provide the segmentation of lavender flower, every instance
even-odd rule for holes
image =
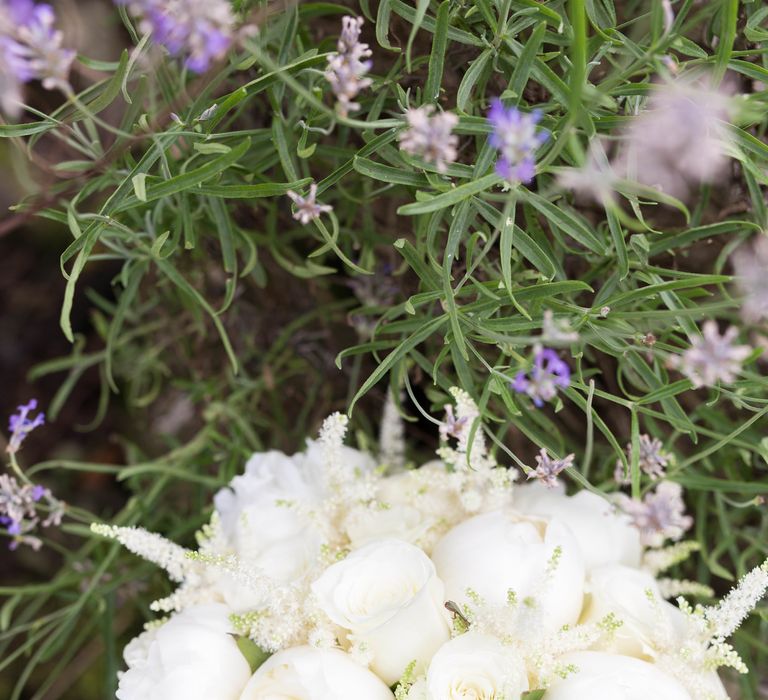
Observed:
[[[768,319],[768,237],[763,235],[758,237],[752,246],[739,248],[733,255],[732,259],[737,285],[744,296],[741,310],[743,319],[750,323],[758,322],[762,319]]]
[[[0,0],[0,104],[7,113],[15,115],[20,111],[21,95],[21,84],[39,79],[47,90],[66,86],[70,68],[75,56],[75,51],[62,48],[63,34],[54,28],[55,15],[50,5],[36,4],[31,0]]]
[[[514,381],[510,385],[513,390],[519,393],[524,393],[531,397],[537,407],[543,406],[544,402],[552,400],[556,396],[558,387],[567,388],[570,383],[570,370],[567,364],[559,358],[554,350],[547,348],[539,348],[535,351],[534,366],[528,374],[522,371],[517,374]]]
[[[666,475],[665,468],[670,463],[671,455],[664,450],[662,442],[657,438],[652,438],[647,434],[641,434],[639,438],[639,450],[638,463],[641,470],[652,479],[660,479]],[[615,480],[620,484],[630,484],[630,479],[624,475],[622,462],[618,460],[614,476]],[[626,449],[628,460],[632,459],[632,443],[628,443]]]
[[[11,415],[9,422],[9,429],[11,436],[6,449],[8,453],[13,454],[18,451],[26,437],[35,429],[43,425],[45,420],[44,413],[40,412],[31,420],[28,414],[37,409],[37,401],[33,398],[29,403],[18,407],[18,414]]]
[[[293,215],[294,219],[298,220],[305,225],[314,219],[319,218],[322,213],[327,213],[332,211],[332,206],[320,204],[316,202],[317,185],[312,182],[308,196],[305,198],[290,190],[286,192],[287,196],[293,201],[297,208]]]
[[[28,484],[22,485],[13,477],[3,473],[0,477],[0,525],[6,528],[6,533],[13,538],[9,546],[15,550],[19,544],[25,544],[35,549],[39,549],[42,544],[40,539],[30,534],[40,523],[44,527],[60,524],[64,509],[64,504],[54,499],[49,490],[39,485]],[[37,510],[38,504],[44,498],[50,510],[49,515],[41,522]]]
[[[530,183],[535,174],[535,151],[550,135],[544,130],[536,132],[536,124],[541,120],[541,112],[522,113],[515,107],[506,108],[498,98],[493,100],[488,115],[488,120],[493,128],[493,132],[490,137],[490,144],[499,150],[500,157],[496,164],[496,171],[499,176],[510,182]]]
[[[575,455],[571,454],[562,459],[556,459],[549,456],[546,450],[542,448],[536,458],[537,465],[536,469],[528,473],[527,479],[537,478],[546,488],[554,488],[558,483],[557,476],[566,469],[573,466]]]
[[[685,505],[682,498],[682,487],[675,482],[664,481],[659,484],[654,493],[648,493],[642,501],[633,499],[621,493],[618,497],[618,504],[632,519],[634,524],[640,531],[642,543],[647,546],[656,547],[661,546],[665,539],[679,540],[682,536],[693,524],[693,519],[685,514]]]
[[[185,56],[185,66],[195,73],[203,73],[209,68],[212,62],[223,57],[233,43],[235,18],[229,0],[114,0],[118,4],[126,5],[133,16],[141,18],[139,26],[142,31],[153,36],[154,41],[165,46],[172,56]]]
[[[451,134],[452,130],[458,123],[458,117],[450,112],[442,112],[432,115],[434,108],[431,104],[417,108],[406,110],[406,118],[409,128],[398,136],[401,150],[412,155],[422,157],[426,162],[434,163],[438,172],[442,173],[446,172],[447,165],[455,161],[457,154],[458,136]]]
[[[447,442],[449,437],[453,437],[457,439],[461,438],[468,422],[468,416],[464,415],[460,417],[454,416],[453,407],[450,403],[445,406],[445,417],[444,422],[440,423],[439,430],[442,442]]]
[[[328,57],[328,67],[325,76],[337,98],[336,109],[340,116],[346,117],[351,110],[359,109],[360,105],[353,101],[359,92],[371,85],[372,80],[363,76],[370,70],[372,62],[366,59],[372,56],[368,44],[358,42],[363,21],[362,17],[343,16],[342,21],[342,31],[337,44],[337,52]]]
[[[682,357],[670,357],[670,365],[677,368],[692,382],[694,388],[715,385],[719,382],[732,383],[741,369],[742,362],[752,352],[748,345],[734,345],[733,342],[738,333],[737,327],[731,327],[721,336],[715,321],[709,320],[703,325],[702,336],[691,339],[691,347],[684,352]]]

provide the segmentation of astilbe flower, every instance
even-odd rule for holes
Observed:
[[[434,164],[438,172],[445,173],[447,169],[447,165],[455,161],[457,155],[458,137],[451,133],[458,123],[458,117],[450,112],[440,112],[433,114],[434,108],[431,104],[417,108],[408,109],[405,114],[409,129],[399,134],[400,149],[411,155],[418,156],[429,162]]]
[[[731,327],[721,336],[715,321],[709,320],[703,326],[702,335],[691,339],[691,347],[684,352],[681,358],[675,357],[670,358],[670,365],[677,368],[692,382],[695,389],[704,386],[714,386],[719,382],[732,383],[741,370],[743,360],[752,352],[748,345],[734,345],[733,342],[738,334],[737,327]]]
[[[620,494],[617,499],[618,504],[632,519],[635,525],[640,531],[642,544],[653,547],[661,546],[665,539],[679,540],[682,536],[693,524],[693,519],[685,513],[685,506],[682,496],[682,486],[673,482],[665,481],[660,483],[654,492],[648,493],[642,501]]]
[[[14,116],[19,113],[21,100],[21,84],[39,79],[47,90],[66,86],[71,65],[75,56],[75,51],[62,48],[63,34],[55,28],[55,13],[49,4],[36,4],[31,0],[0,0],[0,104],[5,112]]]
[[[360,91],[370,86],[373,81],[365,76],[373,65],[371,61],[367,60],[372,54],[368,45],[359,41],[360,33],[363,22],[362,17],[343,16],[342,21],[342,31],[337,44],[337,52],[328,57],[328,66],[325,76],[337,98],[336,109],[340,116],[347,117],[350,111],[358,109],[360,105],[354,101]]]
[[[524,184],[531,182],[535,174],[535,151],[549,136],[548,132],[543,130],[537,131],[536,127],[542,116],[540,111],[524,113],[514,107],[506,108],[498,98],[493,100],[488,115],[488,120],[493,128],[489,141],[491,145],[499,150],[500,156],[496,164],[496,171],[499,176],[510,182],[520,182]]]
[[[537,407],[543,406],[544,402],[552,400],[557,394],[558,388],[567,388],[570,383],[570,370],[567,364],[559,358],[554,350],[547,348],[538,348],[535,352],[533,368],[527,373],[523,371],[519,372],[510,384],[514,391],[529,395]]]
[[[748,322],[753,323],[768,318],[768,237],[763,235],[757,238],[753,245],[747,245],[739,248],[732,256],[732,262],[736,279],[736,283],[743,295],[741,309],[742,317]]]
[[[114,0],[118,4],[126,5],[133,16],[140,18],[140,30],[153,36],[154,41],[165,46],[173,56],[185,56],[185,66],[195,73],[205,72],[214,61],[223,57],[233,43],[235,21],[230,2],[226,0]]]
[[[333,210],[333,206],[320,204],[316,200],[317,187],[316,183],[311,183],[308,195],[304,197],[291,190],[286,191],[287,196],[293,201],[296,206],[296,210],[293,214],[293,218],[300,221],[304,225],[308,224],[311,220],[319,218],[322,213],[328,213]]]
[[[572,467],[575,458],[575,454],[570,454],[562,459],[553,458],[549,456],[546,450],[542,448],[536,457],[537,467],[526,475],[528,479],[535,478],[547,488],[554,488],[558,483],[558,475],[567,468]]]

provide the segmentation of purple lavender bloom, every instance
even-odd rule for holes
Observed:
[[[9,523],[7,527],[7,534],[15,536],[21,534],[21,524],[19,521],[11,520],[9,518]]]
[[[336,109],[340,116],[347,117],[350,111],[358,110],[360,105],[354,101],[360,91],[370,86],[373,81],[366,76],[373,64],[369,59],[372,53],[368,45],[359,41],[363,19],[359,17],[343,16],[342,21],[342,30],[337,45],[337,52],[328,56],[328,66],[325,76],[337,98]]]
[[[44,413],[40,412],[31,420],[28,414],[37,409],[37,400],[32,399],[29,403],[18,407],[18,413],[10,416],[9,423],[9,429],[11,436],[6,451],[9,453],[15,453],[21,446],[26,437],[35,429],[43,425],[45,421]]]
[[[37,502],[45,495],[46,491],[45,487],[39,485],[35,485],[32,490],[31,496],[33,501]]]
[[[496,164],[496,171],[499,176],[510,182],[520,182],[524,184],[531,182],[535,174],[535,152],[540,145],[548,139],[549,133],[544,130],[537,131],[536,127],[542,115],[539,109],[526,114],[513,107],[506,108],[499,98],[492,101],[487,118],[494,130],[489,139],[490,144],[499,150],[500,156]]]
[[[126,5],[133,16],[140,18],[140,30],[152,35],[154,41],[166,47],[172,56],[185,56],[185,66],[195,73],[203,73],[209,68],[212,62],[224,56],[232,44],[235,22],[230,3],[226,0],[114,0],[118,4]]]
[[[567,388],[570,383],[570,369],[564,361],[560,359],[554,350],[547,348],[538,348],[535,353],[533,366],[529,373],[521,371],[516,375],[514,381],[510,383],[511,388],[518,393],[524,393],[530,396],[536,407],[542,407],[545,401],[550,401],[556,396],[558,388]]]
[[[528,473],[527,478],[530,479],[535,478],[547,488],[554,488],[558,483],[558,475],[564,470],[573,466],[575,455],[571,454],[562,459],[551,458],[543,447],[536,457],[537,468]]]

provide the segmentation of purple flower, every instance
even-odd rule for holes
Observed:
[[[62,48],[63,34],[55,29],[55,13],[49,4],[35,4],[32,0],[0,0],[0,106],[11,115],[19,114],[21,101],[21,84],[39,79],[47,90],[66,85],[70,68],[76,52]]]
[[[510,383],[511,388],[518,393],[524,393],[531,397],[537,407],[543,406],[544,402],[552,400],[556,396],[558,388],[567,388],[570,383],[570,370],[567,364],[559,358],[554,350],[547,348],[538,348],[535,353],[533,366],[529,373],[521,371],[516,375],[514,381]]]
[[[308,195],[304,197],[291,190],[286,191],[286,195],[293,201],[296,206],[296,210],[293,214],[293,218],[300,221],[304,225],[308,224],[311,220],[319,218],[322,213],[328,213],[332,211],[332,206],[321,204],[316,201],[317,187],[317,183],[311,183]]]
[[[343,16],[342,21],[342,31],[337,44],[337,52],[328,57],[328,66],[325,76],[337,98],[336,109],[340,116],[346,117],[350,111],[358,109],[360,105],[353,100],[361,90],[370,86],[372,82],[370,78],[365,77],[372,65],[371,61],[367,59],[372,55],[368,45],[359,41],[360,31],[364,20],[360,17]]]
[[[447,442],[449,436],[457,439],[461,438],[468,421],[468,416],[463,416],[459,418],[454,415],[453,407],[450,403],[445,406],[445,419],[440,425],[439,430],[442,442]]]
[[[545,449],[542,448],[536,458],[537,465],[536,469],[528,473],[527,479],[536,478],[547,488],[554,488],[558,482],[557,476],[565,469],[573,466],[575,455],[571,454],[562,459],[555,459],[549,456]]]
[[[195,73],[204,73],[212,62],[224,56],[232,44],[235,20],[230,3],[226,0],[114,0],[118,4],[126,5],[133,16],[140,17],[140,30],[153,36],[154,41],[166,47],[172,56],[185,56],[185,66]]]
[[[46,491],[45,487],[40,485],[36,485],[32,488],[32,492],[31,496],[33,501],[37,502],[45,495]]]
[[[535,175],[535,151],[550,135],[545,129],[537,131],[536,127],[542,116],[540,111],[536,110],[530,113],[523,113],[514,107],[505,107],[499,98],[492,101],[488,116],[488,120],[493,128],[493,132],[489,138],[490,144],[499,150],[500,156],[496,164],[496,173],[509,182],[529,183]]]
[[[454,162],[457,155],[458,137],[452,133],[452,129],[458,124],[458,117],[450,112],[440,112],[433,114],[435,106],[427,105],[421,107],[408,109],[405,115],[409,128],[398,136],[401,150],[412,155],[421,157],[427,162],[434,163],[438,172],[445,173],[449,164]]]
[[[40,412],[31,420],[29,414],[37,408],[37,399],[32,399],[29,403],[18,407],[18,413],[10,416],[9,423],[9,429],[11,436],[6,451],[9,453],[15,453],[21,446],[26,437],[35,429],[43,425],[45,421],[44,413]]]
[[[682,487],[676,483],[665,481],[659,484],[654,493],[648,493],[642,501],[633,499],[621,493],[618,498],[618,504],[632,519],[635,526],[640,530],[642,543],[647,546],[654,547],[661,546],[665,539],[679,540],[682,536],[693,524],[693,519],[685,514],[685,506],[682,496]]]
[[[719,382],[727,384],[734,382],[742,367],[742,362],[751,354],[752,348],[747,345],[735,345],[734,341],[738,334],[738,328],[731,325],[721,337],[716,321],[708,320],[703,324],[702,335],[691,339],[691,346],[680,357],[674,356],[669,359],[670,365],[677,368],[691,381],[694,388],[700,388],[704,386],[714,386]]]

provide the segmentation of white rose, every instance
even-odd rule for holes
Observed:
[[[240,696],[240,700],[392,700],[394,696],[386,685],[372,672],[355,662],[348,654],[336,649],[321,649],[308,646],[301,646],[280,651],[272,656],[256,671]]]
[[[606,564],[618,563],[636,567],[640,565],[642,550],[640,533],[626,514],[620,512],[603,498],[586,490],[581,490],[573,496],[566,496],[563,487],[550,489],[537,482],[514,488],[513,507],[525,513],[557,518],[571,529],[581,547],[587,569]]]
[[[587,578],[585,601],[581,622],[597,622],[612,612],[622,623],[609,640],[601,645],[602,650],[649,660],[654,659],[651,644],[654,634],[663,634],[663,630],[659,630],[660,625],[670,625],[682,635],[685,627],[685,617],[679,609],[664,600],[654,578],[648,572],[614,564],[593,569]],[[656,602],[649,600],[647,591],[651,592]],[[659,619],[660,614],[666,619]]]
[[[372,658],[371,667],[386,683],[391,684],[399,679],[410,662],[417,661],[416,671],[424,670],[435,651],[451,637],[444,604],[444,588],[431,561],[422,550],[404,541],[390,539],[373,542],[354,551],[343,560],[329,567],[312,586],[320,607],[332,621],[350,632],[350,641],[363,646]]]
[[[493,636],[470,631],[453,639],[441,647],[431,661],[427,675],[427,700],[461,700],[469,697],[478,700],[493,700],[497,698],[507,698],[517,700],[529,687],[525,665],[519,653]]]
[[[600,652],[586,651],[566,655],[559,660],[564,664],[573,664],[578,670],[562,679],[557,678],[546,692],[546,700],[650,700],[695,700],[677,680],[652,664],[635,658]]]
[[[584,565],[581,550],[570,530],[555,518],[545,520],[512,512],[498,510],[470,518],[452,529],[437,543],[432,555],[438,574],[445,584],[446,598],[460,604],[470,601],[466,590],[471,589],[490,606],[506,606],[509,591],[513,590],[519,602],[527,598],[535,599],[544,631],[555,632],[564,625],[577,622],[583,603]],[[547,573],[557,547],[561,551],[555,570]]]
[[[175,615],[159,628],[139,636],[135,641],[127,646],[124,655],[129,669],[120,675],[116,698],[123,700],[237,700],[251,675],[249,665],[234,640],[226,606],[219,604],[211,604],[189,608]]]

